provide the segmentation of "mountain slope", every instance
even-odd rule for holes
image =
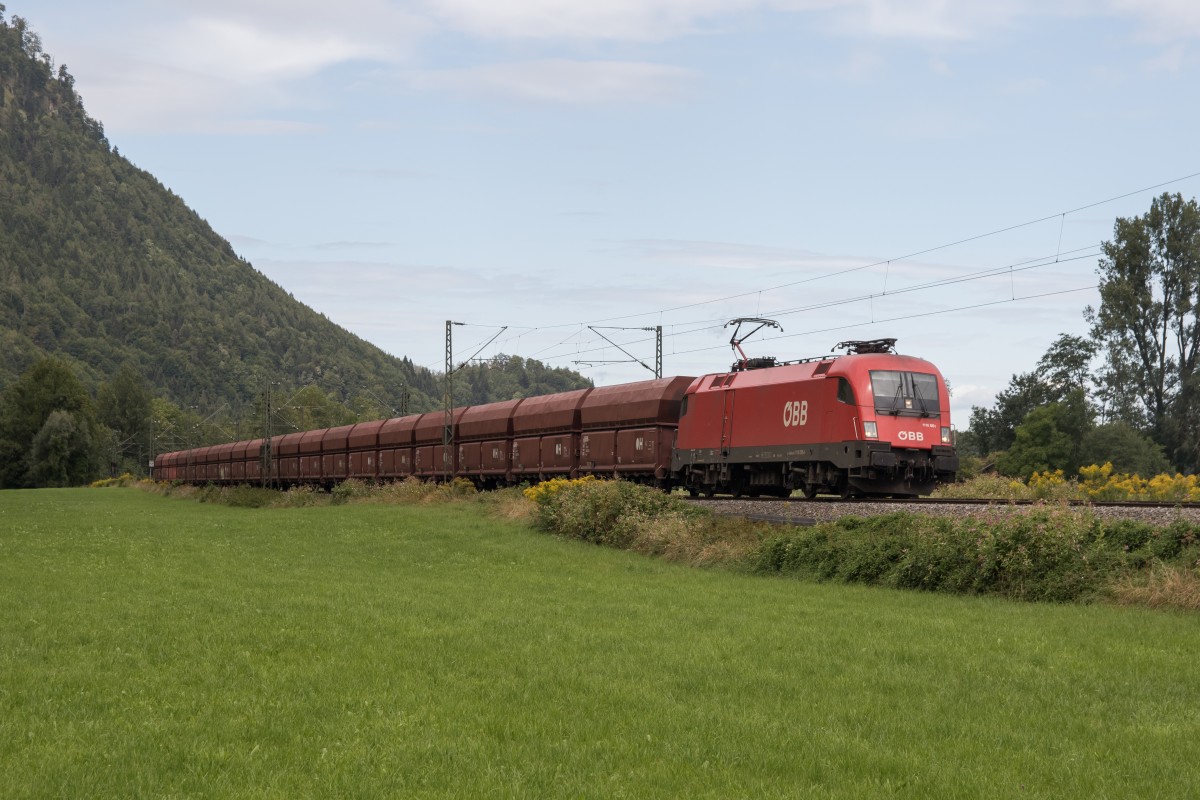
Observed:
[[[100,124],[87,115],[65,67],[57,70],[24,20],[0,18],[0,391],[42,355],[53,353],[71,359],[86,382],[93,386],[114,376],[123,364],[132,364],[159,393],[183,407],[248,409],[271,381],[293,388],[314,384],[340,401],[370,394],[387,407],[398,408],[406,386],[412,410],[426,410],[440,404],[439,375],[387,354],[299,302],[254,269],[177,196],[110,147]],[[567,370],[546,370],[536,362],[519,362],[520,367],[538,365],[537,379],[516,380],[517,392],[533,394],[589,385],[581,376]],[[459,403],[497,399],[478,366],[465,372]],[[496,382],[514,391],[508,379]]]

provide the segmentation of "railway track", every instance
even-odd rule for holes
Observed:
[[[881,498],[864,498],[848,500],[833,498],[746,498],[714,497],[710,498],[687,498],[688,502],[696,503],[712,509],[714,513],[782,524],[811,525],[834,520],[847,516],[874,516],[904,511],[913,513],[955,517],[976,516],[982,514],[1027,513],[1035,508],[1050,505],[1042,501],[1017,501],[986,499],[913,498],[909,499]],[[1087,511],[1103,519],[1130,519],[1156,525],[1167,525],[1182,518],[1200,525],[1200,503],[1184,503],[1099,501],[1095,502],[1074,501],[1062,505]]]
[[[756,498],[708,497],[687,498],[696,502],[719,502],[733,500],[768,503],[829,504],[851,507],[862,505],[948,506],[1022,506],[1067,505],[1075,507],[1116,508],[1137,508],[1200,509],[1200,503],[1184,502],[1135,501],[1091,501],[1079,500],[1055,501],[1016,499],[974,498],[895,498],[871,497],[844,499],[831,496],[810,499],[798,496],[785,498],[763,497]]]

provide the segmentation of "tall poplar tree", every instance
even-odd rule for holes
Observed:
[[[1101,306],[1092,315],[1095,336],[1105,344],[1110,368],[1105,392],[1121,403],[1143,410],[1153,438],[1165,447],[1176,467],[1194,472],[1200,464],[1197,436],[1200,411],[1197,407],[1198,389],[1197,358],[1200,353],[1200,209],[1194,199],[1186,201],[1178,194],[1165,194],[1155,199],[1146,215],[1116,219],[1113,240],[1102,245],[1105,255],[1099,263]]]

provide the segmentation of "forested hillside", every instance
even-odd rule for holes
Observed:
[[[441,376],[388,354],[330,322],[256,271],[175,194],[109,146],[101,124],[87,115],[65,65],[57,67],[25,20],[15,16],[6,21],[0,4],[0,392],[41,359],[51,354],[66,362],[92,393],[126,367],[142,377],[152,395],[202,416],[212,411],[231,421],[253,420],[265,388],[272,383],[279,398],[304,390],[363,414],[389,412],[394,409],[428,410],[442,403]],[[456,401],[465,404],[589,385],[579,374],[509,358],[499,366],[470,366],[457,381]]]

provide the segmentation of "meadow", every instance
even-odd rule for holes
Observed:
[[[1200,776],[1193,745],[1200,735],[1200,682],[1194,679],[1200,624],[1196,614],[1098,605],[1066,606],[800,581],[684,566],[534,531],[526,522],[495,519],[481,502],[428,506],[358,505],[260,509],[205,504],[128,489],[0,492],[0,797],[30,797],[914,797],[1191,797]]]

